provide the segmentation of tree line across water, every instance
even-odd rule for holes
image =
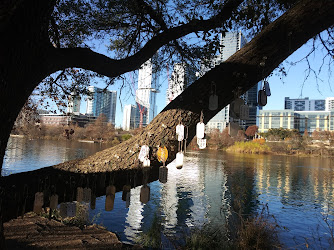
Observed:
[[[87,140],[91,141],[109,143],[112,145],[116,145],[132,137],[137,131],[128,132],[120,129],[115,129],[114,125],[108,123],[105,115],[101,114],[93,123],[89,123],[84,127],[80,127],[76,124],[64,125],[47,125],[36,123],[36,119],[28,119],[17,122],[12,131],[12,134],[23,135],[29,138],[38,139],[67,140]]]
[[[311,137],[306,129],[302,136],[297,129],[286,129],[280,128],[274,129],[270,129],[265,133],[258,133],[258,127],[254,125],[244,130],[239,130],[235,137],[230,135],[227,127],[222,132],[217,129],[210,130],[206,135],[207,143],[207,148],[211,150],[225,150],[233,152],[246,153],[280,153],[289,154],[297,152],[327,155],[334,155],[331,148],[334,143],[334,132],[326,131],[313,131]],[[53,126],[36,123],[36,120],[29,116],[25,109],[25,115],[20,115],[12,131],[12,134],[28,136],[28,138],[41,139],[64,140],[87,140],[97,142],[110,143],[113,147],[139,133],[141,129],[136,129],[128,131],[124,131],[121,129],[116,129],[112,124],[107,122],[106,116],[102,114],[92,123],[87,124],[84,128],[76,125],[64,125]],[[196,136],[188,147],[194,150],[198,149]]]

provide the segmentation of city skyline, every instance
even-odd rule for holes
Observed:
[[[301,98],[308,97],[312,99],[319,99],[334,96],[334,93],[331,87],[331,82],[332,78],[324,68],[317,76],[311,75],[307,78],[308,63],[303,59],[306,53],[312,50],[314,44],[310,41],[297,50],[283,62],[280,68],[284,67],[284,72],[287,74],[282,74],[278,68],[269,76],[265,79],[270,83],[271,95],[268,99],[267,105],[263,107],[263,110],[267,110],[284,109],[284,98],[288,95],[292,98]],[[128,104],[133,97],[131,91],[131,86],[129,78],[127,79],[128,85],[127,90],[120,90],[124,83],[123,81],[116,81],[114,85],[107,88],[119,91],[119,97],[117,100],[116,113],[116,127],[122,127],[123,111],[124,105]],[[157,114],[166,106],[166,91],[168,87],[167,74],[165,69],[163,69],[159,78],[159,83],[160,93],[157,93]],[[313,59],[310,63],[310,67],[314,69],[318,69],[320,68],[323,56],[322,52],[318,52],[312,55]],[[82,103],[80,113],[85,113],[85,102],[87,101],[82,98],[81,103]],[[106,84],[102,81],[97,81],[95,85],[103,89]]]
[[[257,124],[257,118],[258,112],[260,108],[257,102],[258,91],[261,83],[260,82],[251,88],[244,94],[240,98],[244,100],[244,104],[248,106],[249,114],[249,118],[246,120],[233,118],[230,114],[231,112],[230,105],[228,105],[216,114],[206,125],[208,130],[217,129],[222,132],[229,124],[234,123],[244,128],[248,126],[255,125]],[[220,54],[208,63],[202,66],[201,69],[200,75],[202,75],[209,70],[215,66],[226,60],[236,52],[246,45],[247,41],[241,31],[236,31],[234,32],[226,32],[224,36],[220,35],[220,41],[221,45]],[[211,86],[212,91],[214,92],[214,86]]]
[[[86,114],[91,115],[98,117],[100,114],[104,114],[107,118],[107,121],[115,125],[116,109],[116,103],[117,93],[116,91],[104,90],[95,86],[89,86],[88,89],[90,93],[91,91],[91,96],[88,96],[86,106]]]

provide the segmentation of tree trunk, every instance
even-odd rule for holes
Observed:
[[[48,39],[48,20],[52,4],[52,1],[41,1],[12,1],[8,1],[1,5],[0,35],[0,116],[2,120],[0,124],[0,171],[1,171],[6,148],[11,130],[18,114],[35,87],[47,76],[52,72],[50,63],[48,63],[48,51],[51,46]],[[5,249],[3,234],[3,226],[1,216],[0,218],[0,249]],[[1,196],[0,198],[0,217],[1,213]],[[8,11],[3,11],[6,7]],[[0,194],[2,196],[1,189]]]

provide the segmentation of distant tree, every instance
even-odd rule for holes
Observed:
[[[314,130],[312,133],[312,139],[317,140],[321,139],[320,138],[320,135],[318,130]]]
[[[127,140],[131,138],[133,136],[130,134],[123,134],[121,137],[122,142]]]
[[[246,129],[245,135],[246,133],[246,136],[254,138],[255,135],[258,131],[258,126],[254,125],[250,126]]]
[[[234,141],[229,134],[228,128],[226,128],[222,131],[221,136],[221,147],[228,147],[232,145],[233,145]]]
[[[246,133],[242,130],[239,130],[235,139],[237,140],[235,141],[244,141],[246,139],[245,134]]]
[[[306,127],[303,134],[303,137],[309,137],[308,131]]]
[[[274,128],[273,128],[271,129],[269,129],[268,132],[264,133],[260,133],[261,136],[270,140],[275,140],[273,141],[280,140],[284,140],[287,138],[295,139],[300,137],[299,131],[295,129]]]
[[[115,131],[113,126],[109,123],[107,121],[107,117],[102,113],[96,120],[94,123],[87,126],[87,136],[89,136],[91,140],[111,140],[113,139],[115,135]]]

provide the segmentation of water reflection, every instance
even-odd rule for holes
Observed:
[[[106,144],[90,143],[86,143],[74,141],[70,141],[62,140],[58,141],[54,140],[31,140],[24,138],[10,137],[7,148],[2,169],[2,176],[36,169],[53,165],[75,159],[83,158],[108,147]]]

